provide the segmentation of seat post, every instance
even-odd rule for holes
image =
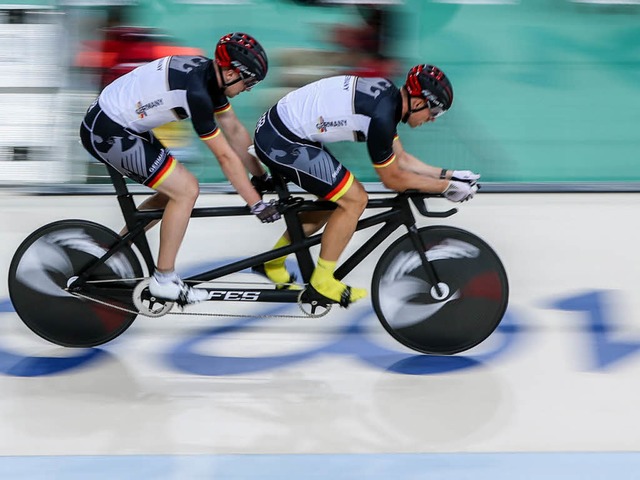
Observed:
[[[292,244],[299,243],[306,239],[302,223],[300,219],[296,208],[286,209],[283,215],[285,222]],[[309,249],[302,249],[295,253],[298,263],[299,268],[305,283],[309,282],[315,266],[314,262]],[[271,172],[273,178],[276,192],[280,201],[285,205],[291,198],[291,194],[287,186],[287,180],[276,172]]]
[[[106,165],[117,195],[118,202],[120,206],[127,228],[131,231],[135,226],[135,213],[137,212],[137,208],[131,194],[130,193],[126,184],[125,177],[111,165]]]
[[[107,164],[107,169],[110,176],[116,192],[119,205],[128,231],[132,233],[138,226],[138,221],[135,216],[138,210],[132,195],[128,189],[124,175],[111,166]],[[154,264],[153,256],[145,234],[135,236],[133,242],[139,250],[145,261],[150,272],[153,272]]]

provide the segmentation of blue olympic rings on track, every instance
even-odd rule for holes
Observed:
[[[288,354],[250,357],[230,356],[202,353],[197,348],[206,341],[209,348],[217,342],[222,343],[227,337],[268,319],[257,317],[239,318],[233,324],[209,328],[178,344],[166,353],[166,361],[176,369],[187,373],[210,376],[238,375],[273,370],[309,360],[321,354],[343,355],[354,357],[374,368],[394,373],[410,375],[433,375],[474,368],[503,355],[514,346],[521,330],[508,310],[497,331],[492,334],[493,347],[484,353],[473,355],[435,356],[412,353],[400,345],[395,349],[384,347],[371,340],[367,335],[365,325],[376,315],[371,308],[354,308],[347,324],[332,334],[330,340],[319,346],[302,351]],[[73,355],[59,357],[41,356],[25,356],[10,352],[0,345],[0,372],[6,375],[27,377],[51,375],[87,366],[107,356],[104,348],[93,348],[78,350],[69,350]],[[259,311],[258,315],[282,315],[291,306],[285,305]],[[199,265],[190,272],[182,272],[183,277],[227,262],[217,262],[211,265]],[[0,313],[14,311],[9,300],[0,301]],[[294,270],[298,267],[287,263]]]

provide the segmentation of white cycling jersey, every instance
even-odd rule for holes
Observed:
[[[322,143],[344,141],[367,142],[371,160],[376,164],[386,162],[392,155],[392,144],[395,137],[402,107],[399,91],[389,80],[382,78],[369,78],[346,75],[326,78],[307,85],[289,93],[276,104],[277,112],[284,125],[293,133],[300,138]]]
[[[355,113],[353,101],[357,76],[338,76],[324,79],[307,85],[290,93],[278,102],[277,107],[278,114],[284,123],[292,132],[300,137],[319,142],[357,141],[356,132],[368,132],[370,117]]]
[[[103,111],[115,121],[128,128],[138,132],[144,132],[169,122],[179,120],[174,114],[172,109],[177,106],[188,108],[185,90],[169,90],[166,80],[167,64],[171,57],[166,57],[151,62],[134,70],[128,74],[120,77],[106,87],[101,94],[99,102]]]
[[[217,129],[213,113],[223,111],[230,106],[227,99],[217,84],[210,59],[199,56],[171,56],[155,60],[120,77],[104,88],[99,97],[100,107],[110,118],[121,125],[138,133],[142,133],[170,122],[191,118],[195,129],[200,137],[205,138],[215,133]]]

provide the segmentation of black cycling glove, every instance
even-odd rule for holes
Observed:
[[[270,173],[266,173],[261,176],[252,176],[250,180],[252,184],[256,190],[261,196],[265,193],[275,191],[275,186],[272,177],[268,174]]]

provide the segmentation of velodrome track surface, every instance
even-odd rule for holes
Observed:
[[[156,319],[140,317],[120,338],[99,348],[74,350],[51,345],[33,334],[17,317],[8,299],[6,280],[0,282],[0,478],[73,478],[164,479],[221,478],[297,478],[534,479],[637,479],[640,465],[640,414],[638,410],[638,375],[640,368],[639,260],[637,216],[640,200],[637,194],[480,194],[449,219],[421,219],[419,224],[442,223],[468,229],[483,238],[500,254],[509,275],[512,295],[506,317],[494,336],[474,349],[453,357],[417,356],[391,339],[379,324],[367,300],[319,319],[245,318],[237,314],[297,314],[296,306],[219,307],[226,317],[171,315]],[[118,231],[121,223],[114,196],[26,196],[0,193],[0,270],[5,278],[13,252],[29,233],[45,223],[64,218],[90,219]],[[277,240],[283,225],[262,225],[250,217],[235,219],[193,219],[178,262],[183,273],[255,252]],[[369,284],[373,261],[359,267],[347,279],[351,284]],[[200,205],[239,204],[233,195],[203,195]],[[448,208],[450,204],[438,199],[433,208]],[[365,238],[358,232],[350,251]],[[157,231],[150,234],[155,250]]]

